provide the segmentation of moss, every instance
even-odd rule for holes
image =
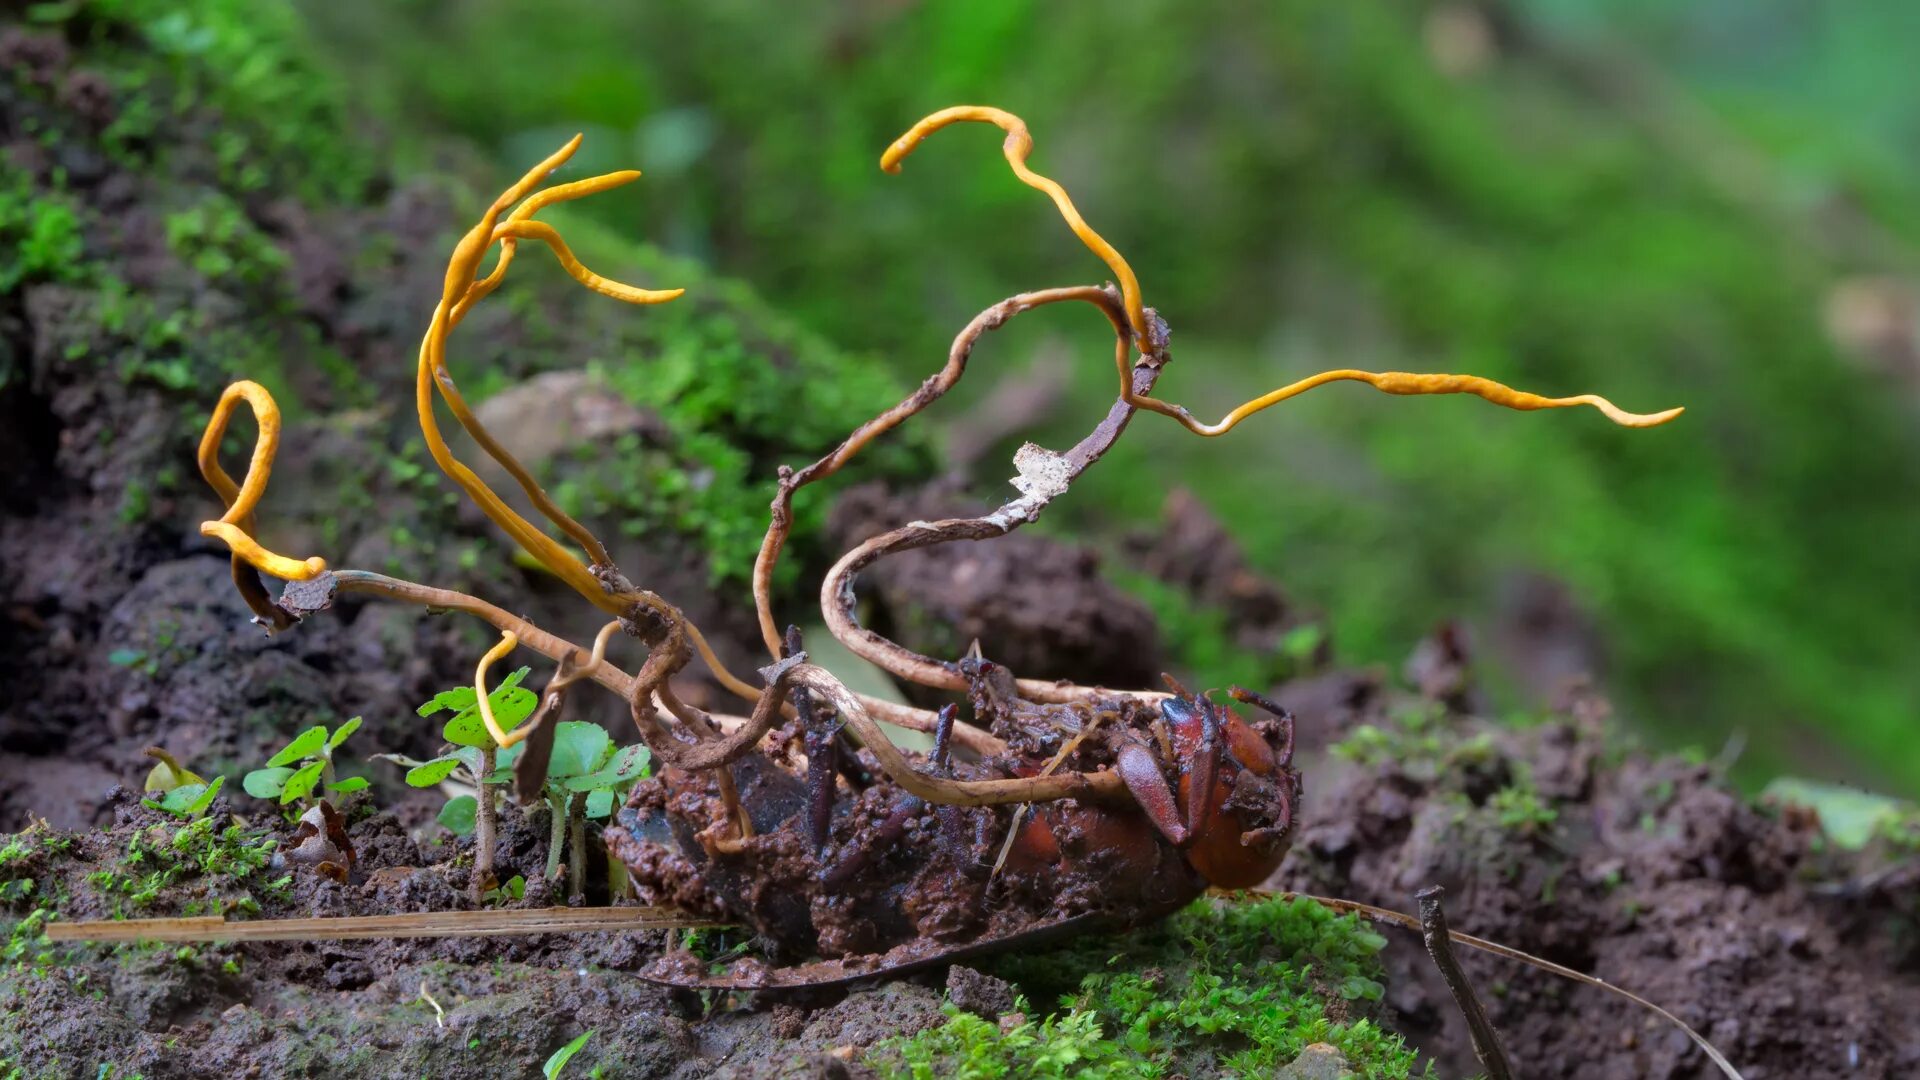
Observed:
[[[338,81],[315,64],[299,33],[299,15],[293,6],[236,0],[203,0],[186,6],[163,0],[89,0],[80,3],[40,6],[43,24],[85,48],[87,63],[115,89],[115,114],[99,140],[122,164],[146,171],[177,155],[193,158],[184,165],[218,186],[237,193],[272,192],[292,194],[309,202],[360,199],[376,174],[340,98]],[[199,128],[201,136],[190,141],[165,138],[169,127]]]
[[[526,298],[543,296],[552,278],[529,266],[500,291],[535,353],[554,353],[560,362],[587,365],[613,391],[658,419],[662,431],[648,439],[632,433],[581,450],[573,459],[553,462],[549,471],[553,496],[570,513],[620,521],[623,532],[636,538],[664,529],[690,538],[705,557],[714,584],[746,582],[766,524],[773,472],[778,464],[804,465],[831,449],[863,421],[906,396],[908,386],[871,357],[840,351],[776,313],[748,289],[644,245],[623,241],[585,218],[552,214],[584,261],[617,278],[689,288],[685,299],[641,310],[602,303],[581,305],[565,323],[541,318]],[[924,434],[909,427],[878,441],[826,488],[875,477],[920,478],[932,471],[932,451]],[[796,496],[793,555],[782,562],[777,585],[790,585],[809,555],[830,497],[826,491],[810,488]],[[577,342],[600,341],[599,352],[581,357]]]
[[[195,206],[167,215],[163,224],[170,250],[200,276],[214,284],[236,285],[256,290],[274,285],[290,263],[287,255],[260,231],[230,197],[214,193]]]
[[[1361,724],[1330,748],[1337,757],[1371,768],[1391,765],[1421,782],[1455,781],[1466,771],[1503,772],[1508,766],[1495,747],[1492,733],[1483,730],[1464,737],[1457,725],[1450,723],[1445,708],[1437,703],[1423,702],[1395,707],[1383,724]]]
[[[234,823],[218,829],[215,817],[208,816],[174,830],[158,824],[134,834],[117,866],[87,874],[87,882],[104,897],[112,897],[115,915],[161,909],[189,901],[201,915],[230,911],[258,912],[261,897],[284,898],[291,878],[269,871],[274,842],[267,834]],[[184,901],[174,887],[196,878],[199,886],[192,892],[203,900]]]
[[[79,217],[73,203],[60,192],[38,192],[21,177],[15,177],[0,186],[0,294],[34,283],[75,281],[85,277],[84,246]]]
[[[995,970],[1035,994],[1065,988],[1057,1007],[1004,1027],[948,1007],[947,1023],[918,1035],[887,1041],[868,1060],[889,1077],[1159,1077],[1177,1075],[1269,1076],[1311,1042],[1328,1042],[1340,1049],[1360,1075],[1389,1078],[1416,1075],[1416,1057],[1400,1037],[1382,1029],[1364,1013],[1383,995],[1377,954],[1386,941],[1352,916],[1339,916],[1311,900],[1279,898],[1201,901],[1161,925],[1106,942],[1082,941],[1056,952],[1002,959]]]

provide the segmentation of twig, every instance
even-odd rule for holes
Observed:
[[[1726,1057],[1696,1030],[1666,1009],[1630,991],[1606,981],[1511,947],[1448,929],[1447,936],[1451,942],[1522,963],[1540,970],[1614,994],[1656,1014],[1683,1032],[1730,1080],[1745,1080]],[[1408,914],[1352,900],[1326,897],[1284,890],[1252,889],[1243,892],[1252,896],[1307,899],[1339,912],[1359,914],[1410,930],[1425,932],[1419,920]]]
[[[1503,1045],[1451,948],[1451,943],[1442,902],[1445,888],[1435,885],[1416,893],[1424,941],[1428,952],[1445,981],[1466,1021],[1475,1053],[1491,1080],[1510,1080],[1513,1074]]]
[[[670,908],[620,907],[452,911],[363,916],[230,921],[222,917],[198,917],[51,922],[46,925],[46,936],[55,941],[118,942],[133,941],[178,942],[261,940],[355,940],[425,937],[476,937],[550,933],[603,932],[642,929],[717,927],[729,924]]]
[[[430,1005],[434,1009],[436,1016],[436,1024],[438,1028],[444,1029],[445,1025],[444,1018],[445,1014],[443,1009],[430,993],[428,980],[423,978],[419,993],[419,999]]]

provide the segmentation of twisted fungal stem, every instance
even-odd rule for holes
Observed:
[[[835,450],[799,471],[782,469],[766,533],[753,570],[753,594],[763,639],[771,655],[779,657],[783,645],[772,603],[772,584],[780,555],[791,532],[793,495],[804,486],[836,474],[869,444],[940,399],[963,376],[979,338],[1021,313],[1054,303],[1083,302],[1095,306],[1106,316],[1116,335],[1116,362],[1126,369],[1130,355],[1130,338],[1123,302],[1110,287],[1075,286],[1021,293],[978,313],[954,339],[945,365],[905,399],[858,427]],[[937,714],[859,694],[859,699],[871,715],[902,727],[930,734],[940,729]],[[882,667],[907,680],[948,689],[965,689],[950,666],[930,677],[930,669],[913,664],[891,666],[883,660]],[[1005,751],[1004,743],[978,727],[963,723],[953,726],[952,737],[971,752],[987,757]],[[1040,701],[1080,700],[1093,692],[1067,684],[1034,680],[1020,680],[1021,691]],[[939,668],[938,662],[911,653],[875,636],[876,649],[897,649],[899,653]],[[842,628],[835,628],[833,607],[822,605],[832,631],[843,641],[848,639]],[[1157,364],[1142,367],[1159,370]]]
[[[866,541],[847,552],[824,577],[819,600],[829,630],[852,651],[904,680],[938,689],[964,691],[969,686],[958,664],[925,656],[859,625],[855,584],[858,573],[886,555],[961,540],[988,540],[1003,536],[1033,520],[1079,476],[1106,453],[1125,430],[1135,411],[1125,400],[1115,401],[1104,419],[1065,455],[1028,445],[1014,458],[1022,474],[1013,483],[1023,494],[982,517],[911,523]],[[1061,703],[1114,693],[1066,683],[1025,679],[1015,681],[1020,694],[1031,701]],[[1145,393],[1161,375],[1161,365],[1149,357],[1133,368],[1133,384]],[[1125,695],[1157,699],[1166,694],[1123,690]]]
[[[1124,348],[1117,364],[1120,396],[1131,406],[1169,416],[1197,435],[1212,437],[1225,434],[1249,416],[1314,387],[1336,381],[1362,381],[1388,393],[1407,395],[1469,393],[1506,407],[1522,410],[1592,405],[1615,423],[1630,427],[1651,427],[1670,421],[1685,411],[1681,407],[1650,414],[1627,413],[1597,395],[1550,398],[1522,391],[1477,376],[1396,372],[1373,373],[1349,368],[1323,372],[1255,398],[1231,410],[1220,422],[1209,424],[1196,420],[1184,406],[1169,403],[1133,388]],[[1144,303],[1137,277],[1123,256],[1085,221],[1060,183],[1033,171],[1026,163],[1034,143],[1025,121],[1013,114],[990,106],[955,106],[933,113],[915,124],[884,151],[879,166],[888,173],[899,173],[901,163],[927,135],[958,122],[983,122],[1005,130],[1003,154],[1018,179],[1048,195],[1074,234],[1112,270],[1120,285],[1133,346],[1144,356],[1166,357],[1167,331],[1164,322]]]
[[[1423,395],[1470,394],[1506,408],[1522,411],[1591,405],[1617,425],[1635,428],[1654,427],[1674,419],[1685,411],[1682,406],[1651,414],[1630,413],[1602,397],[1591,394],[1552,398],[1517,390],[1496,381],[1473,375],[1390,372],[1377,373],[1353,369],[1337,369],[1315,374],[1243,403],[1212,425],[1199,422],[1183,406],[1171,405],[1154,398],[1138,396],[1131,403],[1172,417],[1192,432],[1208,438],[1226,434],[1246,418],[1283,401],[1320,386],[1339,381],[1362,381],[1385,393],[1408,396]]]
[[[487,674],[492,665],[509,654],[519,643],[519,636],[513,629],[502,630],[501,640],[482,656],[476,666],[474,680],[477,709],[490,738],[502,749],[518,745],[540,726],[536,719],[523,724],[511,732],[504,730],[496,720],[487,689]],[[557,695],[577,679],[591,677],[604,660],[605,651],[612,633],[620,628],[621,623],[616,620],[605,624],[596,636],[590,657],[586,664],[561,674],[548,686],[546,694]],[[557,707],[557,697],[552,704]]]
[[[772,586],[777,563],[793,525],[792,504],[795,493],[803,487],[836,474],[866,446],[940,399],[964,375],[974,347],[985,333],[997,329],[1019,314],[1053,303],[1082,301],[1098,308],[1113,325],[1118,338],[1120,363],[1126,364],[1129,353],[1124,313],[1110,289],[1085,286],[1043,290],[1019,294],[998,303],[977,314],[953,340],[945,365],[900,402],[859,426],[833,451],[798,471],[782,468],[771,509],[770,522],[754,566],[752,588],[763,640],[771,656],[778,658],[782,651],[782,634],[772,606]]]
[[[813,696],[831,706],[875,758],[884,772],[905,790],[934,804],[980,806],[1052,801],[1064,798],[1123,802],[1131,798],[1121,777],[1111,770],[989,780],[961,781],[922,772],[888,737],[860,700],[829,672],[810,663],[798,666],[791,675],[793,685],[806,687]]]
[[[255,510],[266,489],[281,434],[281,417],[277,404],[263,386],[248,380],[230,384],[216,404],[200,443],[196,460],[201,474],[227,507],[220,519],[202,523],[201,534],[222,540],[231,550],[231,576],[237,588],[259,622],[273,632],[286,629],[294,620],[273,603],[258,573],[262,570],[284,580],[308,580],[326,571],[326,561],[317,556],[299,560],[275,554],[255,541]],[[243,400],[252,409],[258,429],[255,446],[243,484],[237,485],[219,463],[219,450],[234,411]]]
[[[512,258],[509,240],[532,239],[547,243],[568,273],[596,292],[635,304],[663,303],[679,296],[683,290],[645,290],[611,281],[584,268],[550,226],[529,219],[544,206],[608,190],[639,178],[638,172],[626,171],[559,186],[537,194],[500,224],[500,214],[526,197],[541,180],[571,157],[582,141],[578,135],[502,193],[456,246],[449,263],[441,297],[422,342],[416,385],[416,409],[424,438],[437,465],[514,541],[582,596],[613,615],[626,615],[637,601],[659,612],[664,602],[648,603],[646,597],[612,596],[586,564],[507,505],[495,492],[452,453],[440,432],[433,405],[435,388],[464,430],[517,481],[538,510],[586,550],[596,565],[611,565],[604,545],[588,530],[559,508],[518,460],[486,432],[460,394],[445,361],[446,337],[477,301],[496,288]],[[483,253],[498,241],[504,248],[493,273],[477,282],[473,276]]]
[[[1006,133],[1001,149],[1011,169],[1022,182],[1048,195],[1075,235],[1111,269],[1119,283],[1127,320],[1135,338],[1144,343],[1155,338],[1136,275],[1122,255],[1084,220],[1061,184],[1032,170],[1026,163],[1034,144],[1024,119],[993,106],[951,106],[923,118],[888,146],[880,158],[880,169],[890,174],[899,174],[902,161],[930,134],[954,123],[978,122],[996,125]]]

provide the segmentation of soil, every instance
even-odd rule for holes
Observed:
[[[375,789],[342,802],[357,861],[345,884],[302,866],[265,866],[238,879],[186,873],[137,906],[115,881],[165,861],[131,852],[165,844],[182,826],[131,796],[156,741],[204,771],[238,777],[306,724],[363,714],[351,755],[438,749],[413,707],[464,677],[487,638],[471,624],[380,604],[348,603],[270,639],[248,623],[221,552],[196,531],[218,504],[189,477],[198,423],[228,372],[202,348],[154,352],[101,325],[99,282],[35,280],[0,295],[0,500],[0,824],[29,852],[0,872],[10,919],[50,904],[65,919],[214,910],[247,897],[265,917],[463,908],[470,855],[430,823],[439,801],[374,771]],[[1597,696],[1576,696],[1549,722],[1515,729],[1471,717],[1471,653],[1459,637],[1424,647],[1406,691],[1380,671],[1330,671],[1273,688],[1298,714],[1307,796],[1293,850],[1273,884],[1409,910],[1418,888],[1444,884],[1453,926],[1595,974],[1673,1008],[1755,1077],[1920,1075],[1920,871],[1883,853],[1846,859],[1825,850],[1808,812],[1754,806],[1715,767],[1632,752]],[[984,1015],[1009,1008],[1009,989],[985,977],[937,971],[854,992],[783,1001],[670,993],[632,975],[658,955],[661,934],[57,949],[38,964],[30,930],[17,933],[1,983],[0,1062],[36,1075],[439,1076],[530,1076],[552,1050],[586,1030],[607,1076],[846,1076],[872,1042],[941,1022],[944,996]],[[289,424],[267,509],[276,546],[378,568],[398,559],[412,577],[474,590],[579,641],[594,625],[553,583],[490,558],[468,567],[463,552],[495,541],[484,522],[389,463],[404,452],[405,401],[421,314],[431,310],[455,213],[450,199],[428,187],[376,184],[364,205],[315,207],[261,192],[236,196],[245,217],[289,262],[267,298],[183,263],[165,241],[165,215],[224,183],[215,164],[187,153],[131,164],[34,132],[103,129],[122,103],[54,33],[0,29],[0,151],[7,169],[44,183],[58,170],[83,215],[87,257],[166,312],[188,312],[200,340],[285,341]],[[877,628],[947,656],[979,637],[991,657],[1023,674],[1118,686],[1153,686],[1167,658],[1149,612],[1110,584],[1091,550],[1023,532],[1000,542],[904,554],[869,573]],[[1680,1035],[1618,999],[1470,952],[1463,958],[1523,1076],[1696,1078],[1711,1068]],[[1142,568],[1232,611],[1253,641],[1269,642],[1301,619],[1274,585],[1222,553],[1225,531],[1182,502],[1160,534],[1125,550]],[[692,537],[620,543],[621,566],[688,609],[731,660],[756,652],[751,617],[716,593]],[[1451,1002],[1413,939],[1391,932],[1387,1018],[1454,1075],[1476,1072]],[[838,542],[964,507],[964,493],[940,487],[902,498],[875,488],[847,492],[834,515]],[[545,823],[508,814],[495,859],[533,882],[520,906],[556,902],[538,880]],[[1538,616],[1537,667],[1557,679],[1594,648],[1564,620]],[[292,826],[236,790],[209,815],[224,827],[237,813],[283,848]],[[1365,723],[1389,734],[1387,749],[1362,765],[1324,752]],[[512,364],[517,322],[490,321],[486,349],[512,383],[540,374]],[[171,118],[156,143],[206,145],[218,116]],[[569,291],[529,305],[564,337],[576,299]],[[1554,813],[1545,823],[1500,801],[1520,785]],[[326,376],[319,350],[349,358],[356,379]],[[1528,655],[1526,632],[1500,635],[1501,655]],[[586,717],[626,731],[617,701]],[[151,375],[157,360],[185,364],[186,380]]]
[[[1920,943],[1914,896],[1920,860],[1824,854],[1817,815],[1803,808],[1758,805],[1733,791],[1717,766],[1626,751],[1601,699],[1588,693],[1538,727],[1516,729],[1457,715],[1431,722],[1444,752],[1363,766],[1329,758],[1310,773],[1306,826],[1278,882],[1290,888],[1412,911],[1415,891],[1443,885],[1451,926],[1605,979],[1668,1007],[1726,1053],[1749,1076],[1906,1076],[1920,1068],[1920,1017],[1902,1004],[1920,991]],[[1624,1000],[1501,959],[1465,951],[1462,959],[1523,1075],[1576,1077],[1689,1077],[1718,1073],[1675,1029]],[[1476,1071],[1462,1020],[1416,938],[1390,933],[1388,998],[1403,1031],[1441,1062],[1443,1075]],[[1493,795],[1520,779],[1557,813],[1551,825],[1533,828],[1502,821]],[[1375,691],[1338,709],[1391,729],[1389,695]]]
[[[1016,532],[993,543],[949,544],[899,553],[878,562],[859,579],[870,605],[866,626],[931,656],[958,656],[977,638],[989,649],[989,657],[1026,677],[1067,679],[1085,685],[1127,688],[1158,685],[1164,658],[1151,613],[1101,574],[1101,554],[1091,547],[1061,542],[1030,531]],[[837,499],[827,528],[840,551],[911,521],[976,516],[992,508],[990,503],[969,496],[952,480],[913,493],[891,493],[878,483],[856,486]]]

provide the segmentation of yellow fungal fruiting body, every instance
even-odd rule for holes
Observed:
[[[1109,268],[1119,285],[1045,289],[1017,294],[977,315],[955,339],[944,367],[905,399],[853,429],[837,449],[802,470],[782,469],[767,532],[754,568],[754,600],[762,635],[777,663],[760,688],[726,670],[697,626],[672,604],[622,577],[599,538],[555,504],[526,468],[484,428],[465,401],[447,364],[447,338],[475,306],[498,288],[523,242],[544,243],[567,274],[595,293],[633,304],[658,304],[678,298],[682,289],[651,290],[611,280],[585,266],[552,225],[534,218],[545,207],[616,189],[641,177],[631,169],[543,188],[539,186],[579,148],[578,135],[503,191],[456,244],[419,350],[414,401],[422,435],[435,462],[530,559],[612,617],[587,651],[479,598],[355,569],[330,573],[328,591],[357,592],[476,615],[501,631],[501,639],[480,658],[473,673],[479,714],[494,743],[507,748],[527,738],[542,719],[504,731],[486,694],[489,669],[522,644],[561,664],[544,694],[539,718],[551,715],[569,684],[591,678],[627,698],[642,734],[664,756],[683,751],[717,772],[716,782],[741,825],[731,844],[751,833],[723,765],[754,746],[782,711],[794,715],[780,669],[817,702],[828,702],[892,777],[913,793],[938,802],[977,805],[1075,798],[1125,798],[1125,787],[1112,770],[969,782],[922,772],[889,741],[877,718],[926,732],[939,726],[933,712],[854,694],[828,672],[789,656],[771,603],[772,570],[792,525],[792,500],[796,489],[833,475],[865,447],[939,399],[961,377],[979,336],[1023,312],[1062,302],[1086,303],[1101,310],[1114,332],[1120,403],[1081,445],[1088,448],[1054,495],[1110,447],[1136,408],[1161,413],[1201,436],[1223,435],[1254,414],[1321,385],[1352,380],[1398,395],[1471,394],[1507,408],[1528,410],[1588,405],[1625,427],[1649,427],[1671,420],[1682,410],[1632,414],[1597,396],[1544,397],[1477,376],[1337,369],[1316,374],[1247,401],[1211,425],[1196,420],[1185,407],[1149,396],[1167,361],[1165,325],[1145,303],[1138,279],[1122,254],[1087,223],[1062,185],[1028,167],[1034,141],[1023,119],[995,107],[958,105],[923,118],[887,148],[879,164],[892,173],[927,135],[958,122],[990,123],[1004,132],[1003,155],[1018,180],[1048,195],[1072,232]],[[255,513],[270,477],[281,434],[281,413],[264,387],[243,380],[228,387],[215,407],[199,446],[199,469],[227,508],[201,530],[231,548],[236,586],[269,630],[291,626],[304,606],[281,607],[268,597],[256,571],[294,582],[329,574],[325,559],[284,557],[261,546],[255,535]],[[852,596],[852,575],[882,553],[930,543],[1003,534],[1039,512],[1035,505],[1013,518],[918,522],[849,552],[830,574],[821,602],[831,633],[905,682],[947,691],[967,687],[954,665],[919,655],[859,627],[856,615],[835,600]],[[696,654],[725,688],[756,704],[743,729],[755,733],[728,743],[706,713],[685,703],[669,684]],[[509,474],[545,523],[522,517],[451,451],[438,424],[436,397],[480,448]],[[260,430],[247,474],[237,485],[217,461],[220,442],[241,402],[251,407]],[[1157,695],[1020,679],[1013,685],[1023,700],[1072,703],[1098,694]],[[610,635],[623,629],[649,642],[646,664],[632,676],[603,660]],[[985,756],[1005,748],[989,731],[962,724],[951,729],[954,740]],[[659,725],[662,705],[679,722],[684,738]],[[483,258],[497,243],[499,257],[486,276],[477,276]]]
[[[254,511],[265,491],[279,443],[282,419],[277,405],[265,388],[251,381],[240,381],[228,386],[217,404],[201,439],[197,460],[203,477],[221,498],[227,509],[220,519],[202,523],[201,534],[222,540],[239,560],[282,580],[309,580],[326,571],[326,561],[317,556],[302,560],[285,557],[269,551],[254,539]],[[244,401],[252,410],[258,429],[255,448],[243,483],[237,486],[218,461],[219,447],[235,409]]]
[[[1413,395],[1468,393],[1509,408],[1525,410],[1591,405],[1615,423],[1631,427],[1652,427],[1669,421],[1684,412],[1680,407],[1651,414],[1630,413],[1593,394],[1550,399],[1476,376],[1395,372],[1375,373],[1341,368],[1318,374],[1242,403],[1213,425],[1196,420],[1185,407],[1133,391],[1128,354],[1117,357],[1120,395],[1129,405],[1171,417],[1195,434],[1212,437],[1225,434],[1247,417],[1314,387],[1337,381],[1361,381],[1387,393]],[[1006,132],[1002,151],[1017,179],[1047,194],[1077,237],[1112,270],[1119,284],[1135,347],[1146,357],[1164,348],[1152,330],[1136,275],[1122,255],[1085,221],[1060,183],[1031,170],[1027,164],[1034,142],[1025,121],[1016,115],[991,106],[953,106],[928,115],[891,143],[881,156],[880,167],[888,173],[899,173],[901,162],[931,133],[958,122],[987,122]]]

